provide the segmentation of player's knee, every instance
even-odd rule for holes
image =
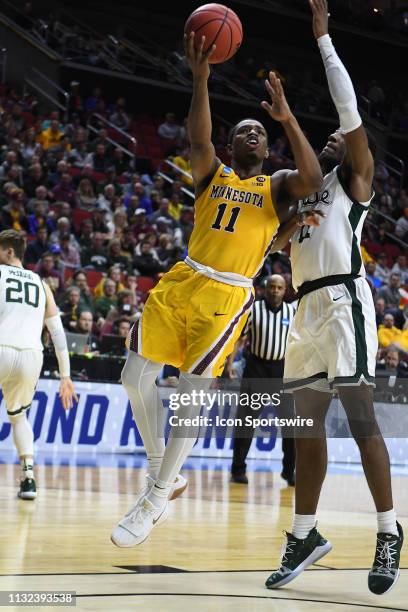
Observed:
[[[26,412],[30,405],[23,407],[15,411],[8,411],[8,417],[11,424],[14,425],[18,423],[21,419],[25,419],[26,417]]]
[[[121,374],[121,381],[125,389],[134,389],[138,386],[142,377],[145,379],[150,379],[154,382],[160,371],[162,366],[151,361],[134,352],[129,352],[129,354]]]
[[[121,382],[124,387],[127,388],[131,385],[131,381],[132,377],[130,371],[129,362],[129,358],[126,362],[124,367],[121,373]]]
[[[375,413],[374,406],[371,396],[364,392],[354,394],[353,401],[344,401],[343,396],[341,400],[346,412],[351,433],[358,445],[365,445],[368,440],[380,435],[380,432]]]
[[[318,435],[311,437],[296,437],[295,441],[296,453],[300,456],[305,454],[309,456],[317,455],[317,457],[324,456],[326,447],[326,441],[324,436],[319,436]]]
[[[145,360],[137,354],[133,352],[129,351],[128,357],[125,364],[121,374],[121,382],[125,388],[131,387],[136,385],[140,376],[142,369],[142,362]]]
[[[354,436],[355,441],[359,449],[360,453],[366,457],[373,456],[377,456],[378,452],[378,445],[383,443],[382,435],[378,432],[378,428],[377,430],[368,435],[362,435]]]

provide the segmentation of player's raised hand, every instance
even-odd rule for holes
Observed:
[[[216,48],[216,45],[212,45],[205,53],[204,48],[206,39],[203,35],[197,49],[195,45],[195,33],[191,31],[190,36],[184,35],[184,46],[186,58],[194,78],[208,78],[210,74],[210,68],[208,60],[214,52]]]
[[[70,377],[65,377],[60,379],[60,386],[59,393],[63,407],[66,411],[73,407],[73,400],[78,401],[78,397],[75,391],[75,389],[72,381]]]
[[[327,0],[308,0],[313,14],[313,32],[316,39],[328,33],[328,16],[329,18]]]
[[[272,104],[270,104],[266,101],[262,101],[261,105],[274,120],[281,122],[286,121],[292,117],[292,113],[286,99],[281,82],[275,73],[272,70],[269,74],[269,79],[265,81],[266,88],[271,97]]]

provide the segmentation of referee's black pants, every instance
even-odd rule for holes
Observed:
[[[272,387],[275,393],[278,389],[277,380],[283,381],[284,360],[269,361],[258,358],[249,353],[246,359],[246,364],[243,372],[240,393],[245,394],[270,392]],[[254,431],[253,427],[243,425],[243,427],[237,426],[234,431],[234,440],[233,459],[231,470],[232,475],[241,475],[246,473],[246,459],[253,439]],[[287,477],[293,476],[295,467],[295,443],[293,430],[289,431],[281,428],[283,457],[282,466],[282,473]],[[285,393],[281,398],[281,404],[276,407],[277,417],[282,418],[287,418],[293,415],[293,400],[291,395]],[[245,423],[245,416],[250,415],[256,419],[261,413],[263,408],[256,410],[245,404],[239,403],[236,418]],[[266,379],[264,389],[259,379]],[[275,385],[270,379],[275,379]]]

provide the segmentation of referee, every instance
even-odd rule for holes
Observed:
[[[283,301],[286,288],[285,279],[280,275],[267,276],[264,297],[260,300],[254,302],[243,336],[237,344],[236,349],[230,357],[228,367],[231,375],[233,360],[239,345],[248,344],[245,354],[246,364],[242,375],[241,392],[249,394],[260,391],[254,388],[254,382],[250,379],[283,379],[284,365],[284,359],[289,329],[295,313],[295,307]],[[231,480],[238,483],[247,484],[246,465],[245,461],[250,448],[254,432],[253,427],[236,427],[234,434],[234,443],[233,460],[231,470]],[[281,475],[289,485],[294,486],[295,448],[293,436],[285,438],[282,432],[283,467]],[[239,404],[237,412],[237,418],[241,418],[244,424],[246,415],[258,416],[262,409],[257,411],[246,405]],[[282,400],[285,405],[280,405],[279,416],[284,417],[285,408],[291,410],[292,404],[291,397],[286,395]]]

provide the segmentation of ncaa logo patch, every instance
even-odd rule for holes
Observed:
[[[262,183],[266,181],[264,180],[266,180],[264,176],[258,176],[257,178],[256,176],[256,180],[258,183]]]
[[[232,170],[232,168],[225,166],[224,167],[222,171],[223,176],[224,175],[228,175],[231,174]]]
[[[283,324],[281,325],[288,326],[289,324],[289,319],[285,318],[283,318],[281,322]]]

